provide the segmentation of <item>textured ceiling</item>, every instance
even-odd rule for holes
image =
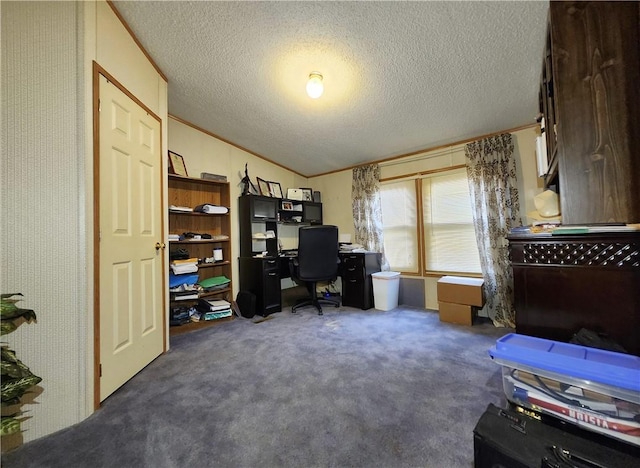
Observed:
[[[466,2],[425,1],[415,2],[316,2],[116,1],[112,3],[168,79],[169,113],[303,175],[310,176],[533,123],[537,112],[538,93],[548,2],[501,1],[497,2],[470,1]],[[322,72],[326,91],[320,99],[312,100],[305,93],[306,82],[311,71]]]

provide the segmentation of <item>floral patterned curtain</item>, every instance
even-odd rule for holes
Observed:
[[[384,255],[382,214],[381,199],[379,187],[380,169],[377,164],[370,165],[353,168],[352,191],[352,204],[355,232],[355,238],[354,242],[363,245],[366,250],[382,253],[382,270],[389,270],[388,263]]]
[[[516,183],[516,168],[513,154],[514,148],[511,134],[503,134],[470,143],[465,146],[466,161],[476,238],[480,254],[480,261],[485,285],[486,309],[495,326],[515,327],[515,311],[513,305],[513,276],[509,261],[507,236],[512,227],[521,225],[519,198]]]

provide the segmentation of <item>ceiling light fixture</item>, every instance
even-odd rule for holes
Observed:
[[[323,85],[323,79],[322,75],[318,72],[312,72],[309,76],[309,80],[306,86],[307,93],[312,99],[316,99],[320,97],[323,93],[324,88]]]

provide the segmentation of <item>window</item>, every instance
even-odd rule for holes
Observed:
[[[481,273],[480,263],[472,216],[470,196],[465,168],[442,174],[435,175],[422,179],[422,194],[425,264],[427,270],[454,272]]]
[[[414,180],[407,180],[399,182],[387,183],[380,186],[385,254],[391,269],[397,271],[419,273],[420,269],[419,264],[418,221],[416,184]]]
[[[417,185],[415,180],[406,180],[380,184],[381,196],[385,254],[392,270],[410,273],[421,273],[421,264],[428,271],[460,273],[481,273],[480,264],[471,209],[471,205],[466,170],[463,168],[421,177]],[[424,252],[422,262],[420,262],[420,252]],[[422,226],[422,233],[419,235],[419,226]]]

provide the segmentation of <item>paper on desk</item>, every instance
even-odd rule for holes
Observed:
[[[360,249],[360,251],[364,251],[364,246],[360,244],[354,244],[349,244],[341,245],[341,249],[344,250],[350,251],[354,251],[358,249]]]

